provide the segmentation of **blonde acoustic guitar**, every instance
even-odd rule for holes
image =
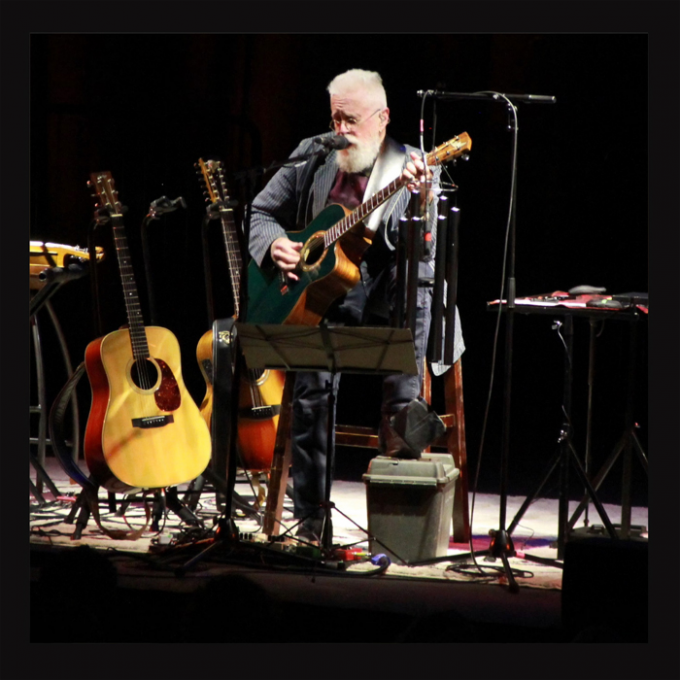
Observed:
[[[96,200],[97,214],[107,213],[112,225],[128,318],[128,328],[115,331],[90,343],[86,348],[85,364],[92,391],[92,402],[84,439],[84,453],[87,466],[94,480],[109,491],[124,492],[133,489],[153,489],[173,486],[193,480],[207,468],[211,454],[210,432],[196,404],[183,383],[179,343],[173,333],[166,328],[144,325],[122,219],[122,207],[110,172],[91,173],[90,185]]]

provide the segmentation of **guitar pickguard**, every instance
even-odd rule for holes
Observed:
[[[178,384],[172,371],[165,361],[156,358],[156,360],[161,370],[161,383],[154,395],[157,406],[163,411],[168,412],[177,410],[181,404],[181,395]]]

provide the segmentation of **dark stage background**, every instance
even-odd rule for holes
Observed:
[[[185,383],[198,403],[206,390],[195,359],[196,342],[209,327],[201,238],[205,204],[193,164],[201,157],[222,159],[240,219],[248,192],[233,173],[285,159],[301,138],[326,131],[329,117],[327,83],[338,73],[357,66],[382,73],[393,120],[387,131],[398,140],[419,146],[420,88],[470,92],[485,90],[556,96],[557,105],[519,105],[516,277],[518,297],[586,284],[605,287],[609,293],[648,291],[647,212],[647,38],[644,34],[446,35],[31,35],[31,239],[86,246],[94,209],[86,185],[90,171],[111,170],[127,212],[125,222],[146,321],[170,328],[181,342]],[[458,298],[467,350],[463,360],[468,457],[472,472],[477,464],[490,376],[496,316],[486,311],[486,302],[499,297],[509,205],[512,141],[504,104],[460,100],[436,104],[436,144],[466,130],[474,141],[469,161],[446,165],[461,211]],[[530,494],[555,450],[562,421],[563,347],[549,317],[519,314],[515,316],[509,479],[510,494]],[[121,285],[109,228],[98,227],[94,239],[106,249],[107,258],[99,267],[100,327],[95,318],[90,276],[68,284],[52,300],[63,326],[74,366],[81,362],[87,342],[126,323]],[[606,459],[623,431],[627,371],[628,323],[607,321],[597,340],[592,456],[595,469]],[[481,469],[480,491],[497,492],[499,481],[505,325],[501,324],[495,383]],[[366,423],[378,418],[378,382],[345,375],[338,408],[340,422]],[[573,406],[574,444],[583,455],[587,390],[588,321],[576,318]],[[140,227],[153,199],[183,196],[188,205],[152,224],[148,230],[155,305],[150,309]],[[209,232],[216,316],[229,316],[232,308],[219,222]],[[647,450],[647,320],[640,324],[635,417],[642,446]],[[340,448],[336,476],[359,479],[373,452]],[[49,400],[67,380],[44,322]],[[603,486],[602,500],[620,502],[620,461]],[[634,503],[647,503],[646,477],[634,460]],[[89,387],[84,379],[78,388],[83,426],[89,407]],[[433,105],[427,102],[425,147],[432,147]],[[556,498],[558,478],[555,473],[542,493]],[[416,45],[411,58],[401,59],[406,42]],[[572,497],[581,495],[572,473]]]

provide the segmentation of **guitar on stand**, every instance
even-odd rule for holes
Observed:
[[[281,407],[284,379],[283,372],[268,369],[260,370],[247,369],[243,363],[239,383],[237,437],[237,450],[243,469],[255,473],[254,481],[259,484],[259,473],[268,473],[271,467]],[[220,161],[199,159],[197,166],[204,182],[207,196],[206,200],[218,214],[222,228],[234,305],[234,319],[239,319],[242,261],[240,241],[224,178],[222,165]],[[198,344],[196,354],[200,370],[206,383],[206,394],[199,409],[208,426],[212,427],[213,400],[214,334],[212,330],[204,334]],[[263,492],[260,492],[258,501],[262,501]]]
[[[127,493],[135,489],[160,489],[191,481],[200,475],[209,463],[211,451],[210,433],[196,404],[183,383],[179,343],[173,333],[164,328],[144,325],[123,223],[123,210],[110,172],[91,173],[89,185],[95,199],[96,216],[107,215],[111,223],[124,293],[129,327],[112,332],[90,343],[86,348],[85,364],[92,391],[92,403],[85,434],[84,451],[87,466],[94,480],[109,491]]]

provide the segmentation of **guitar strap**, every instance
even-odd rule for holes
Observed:
[[[386,186],[401,174],[404,164],[404,148],[390,137],[386,136],[383,152],[378,157],[366,187],[363,202],[367,201],[371,196],[382,188]],[[373,235],[378,231],[385,210],[390,201],[388,200],[368,216],[364,223],[365,228]]]

